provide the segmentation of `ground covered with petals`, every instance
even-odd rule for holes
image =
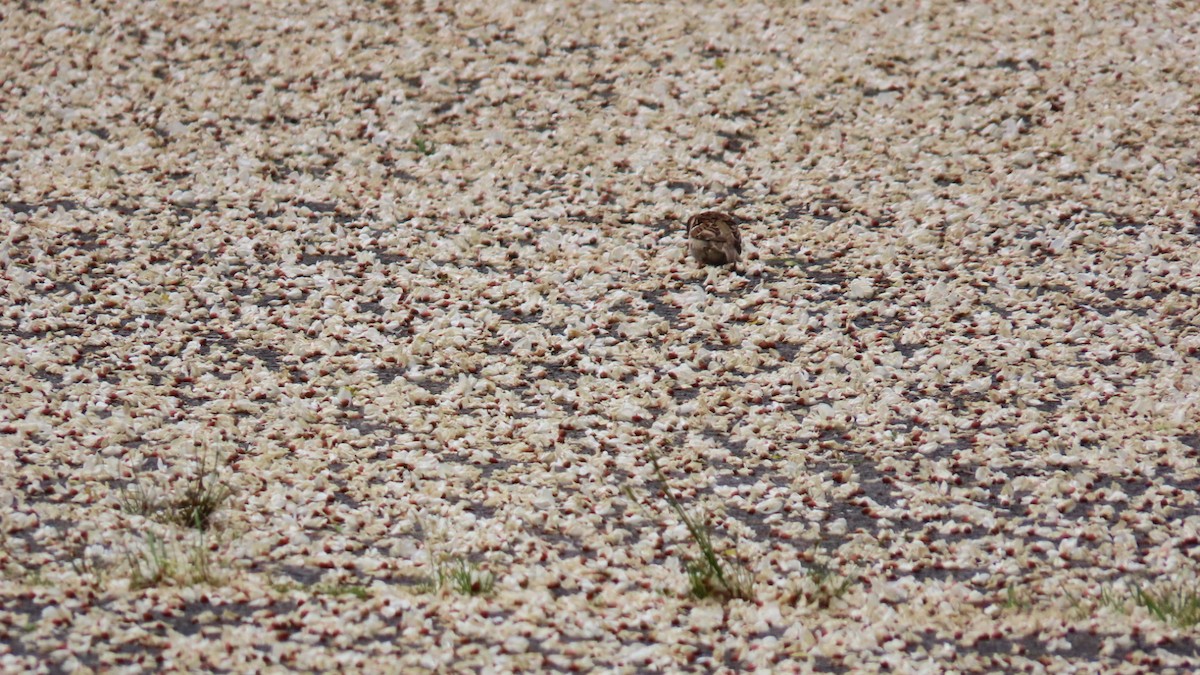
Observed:
[[[65,2],[54,0],[0,8],[0,629],[3,672],[333,670],[391,672],[615,671],[1184,672],[1196,668],[1200,607],[1200,178],[1200,16],[1189,3],[729,2]],[[736,267],[699,267],[687,258],[683,220],[711,208],[742,217],[743,261]]]

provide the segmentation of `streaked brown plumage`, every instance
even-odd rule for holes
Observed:
[[[687,227],[690,253],[697,262],[708,265],[721,265],[738,263],[742,248],[742,244],[737,219],[729,214],[715,211],[709,211],[693,215],[687,222]]]

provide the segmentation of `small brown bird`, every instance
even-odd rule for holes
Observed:
[[[692,216],[687,222],[687,227],[690,253],[697,262],[708,265],[736,264],[742,251],[742,243],[738,228],[738,220],[729,214],[715,211],[707,211]]]

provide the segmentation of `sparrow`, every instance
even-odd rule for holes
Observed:
[[[736,264],[742,251],[742,243],[738,228],[738,220],[729,214],[715,211],[707,211],[692,216],[687,222],[689,250],[693,258],[701,264],[713,265]]]

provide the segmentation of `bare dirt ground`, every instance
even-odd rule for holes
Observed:
[[[496,2],[10,2],[0,7],[0,670],[5,672],[346,671],[1189,672],[1198,666],[1200,535],[1200,180],[1200,15],[1189,2]],[[741,216],[747,256],[736,268],[700,268],[687,259],[682,219],[713,207]]]

